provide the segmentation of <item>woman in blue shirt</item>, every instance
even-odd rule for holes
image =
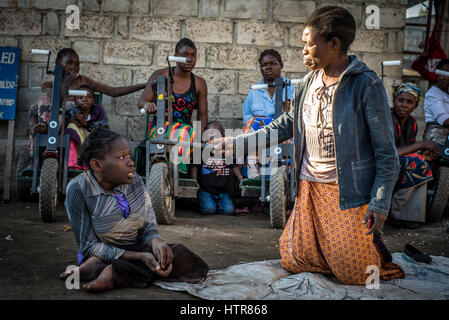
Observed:
[[[255,131],[264,126],[269,124],[274,118],[275,112],[275,87],[270,87],[263,90],[255,89],[251,89],[243,105],[243,132],[245,133]],[[281,77],[281,73],[283,66],[282,58],[278,51],[271,49],[267,49],[262,52],[259,58],[260,69],[263,79],[258,82],[258,84],[268,84],[273,83],[275,79],[280,77],[285,80],[287,78]],[[248,155],[248,167],[247,176],[250,178],[256,178],[261,174],[259,174],[257,157],[254,155]],[[287,87],[287,104],[293,97],[295,89],[294,84]],[[285,103],[285,96],[283,96],[283,102]]]
[[[275,87],[271,87],[265,90],[259,90],[251,89],[243,105],[243,125],[245,126],[250,118],[256,116],[269,117],[273,118],[275,113]],[[262,52],[259,58],[260,69],[263,79],[258,82],[258,84],[273,83],[276,78],[281,77],[281,73],[283,66],[283,62],[280,53],[273,49],[267,49]],[[288,98],[292,99],[295,88],[295,85],[290,85],[287,90]],[[285,102],[285,97],[283,97],[283,101]]]

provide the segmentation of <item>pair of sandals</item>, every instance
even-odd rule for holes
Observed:
[[[404,253],[415,261],[423,263],[430,264],[432,260],[430,256],[422,252],[410,244],[406,244],[404,249]],[[385,263],[389,263],[392,262],[392,257],[389,251],[386,247],[382,241],[380,234],[378,232],[374,232],[373,242],[374,242],[379,250],[382,257]]]

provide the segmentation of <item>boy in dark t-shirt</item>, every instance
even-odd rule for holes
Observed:
[[[192,178],[197,181],[199,188],[197,196],[197,201],[201,214],[233,214],[235,208],[228,190],[228,183],[232,173],[242,182],[243,177],[238,166],[234,164],[226,164],[224,159],[210,157],[200,165],[197,165],[192,168]],[[224,138],[224,129],[219,122],[214,121],[207,124],[203,137],[207,141],[209,136],[217,138],[217,134]]]

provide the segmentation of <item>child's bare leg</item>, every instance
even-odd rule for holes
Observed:
[[[109,266],[105,267],[98,277],[94,280],[82,286],[87,290],[90,291],[103,291],[110,290],[114,288],[114,274],[113,270],[112,265],[107,265]]]
[[[98,277],[98,276],[106,266],[106,264],[99,258],[94,256],[92,257],[91,257],[81,265],[78,269],[79,269],[80,277],[80,281],[84,282],[85,281],[90,281]],[[60,279],[64,280],[74,272],[74,270],[69,270],[71,271],[66,271],[60,274]]]

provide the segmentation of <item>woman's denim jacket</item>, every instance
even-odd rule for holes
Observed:
[[[368,209],[382,213],[387,215],[390,209],[392,192],[399,173],[399,160],[395,145],[392,122],[388,101],[383,84],[376,74],[354,56],[350,56],[351,63],[345,71],[340,75],[338,87],[335,94],[333,109],[333,124],[335,141],[336,161],[339,190],[340,209],[343,210],[357,207],[369,203]],[[277,141],[282,142],[294,136],[296,178],[298,179],[302,161],[305,143],[304,128],[301,110],[305,96],[311,80],[316,71],[311,71],[296,88],[295,98],[288,113],[286,112],[267,126],[260,130],[253,133],[240,135],[236,139],[236,144],[243,143],[247,150],[248,139],[252,141],[265,141],[269,144],[271,136],[275,135],[277,129]]]

